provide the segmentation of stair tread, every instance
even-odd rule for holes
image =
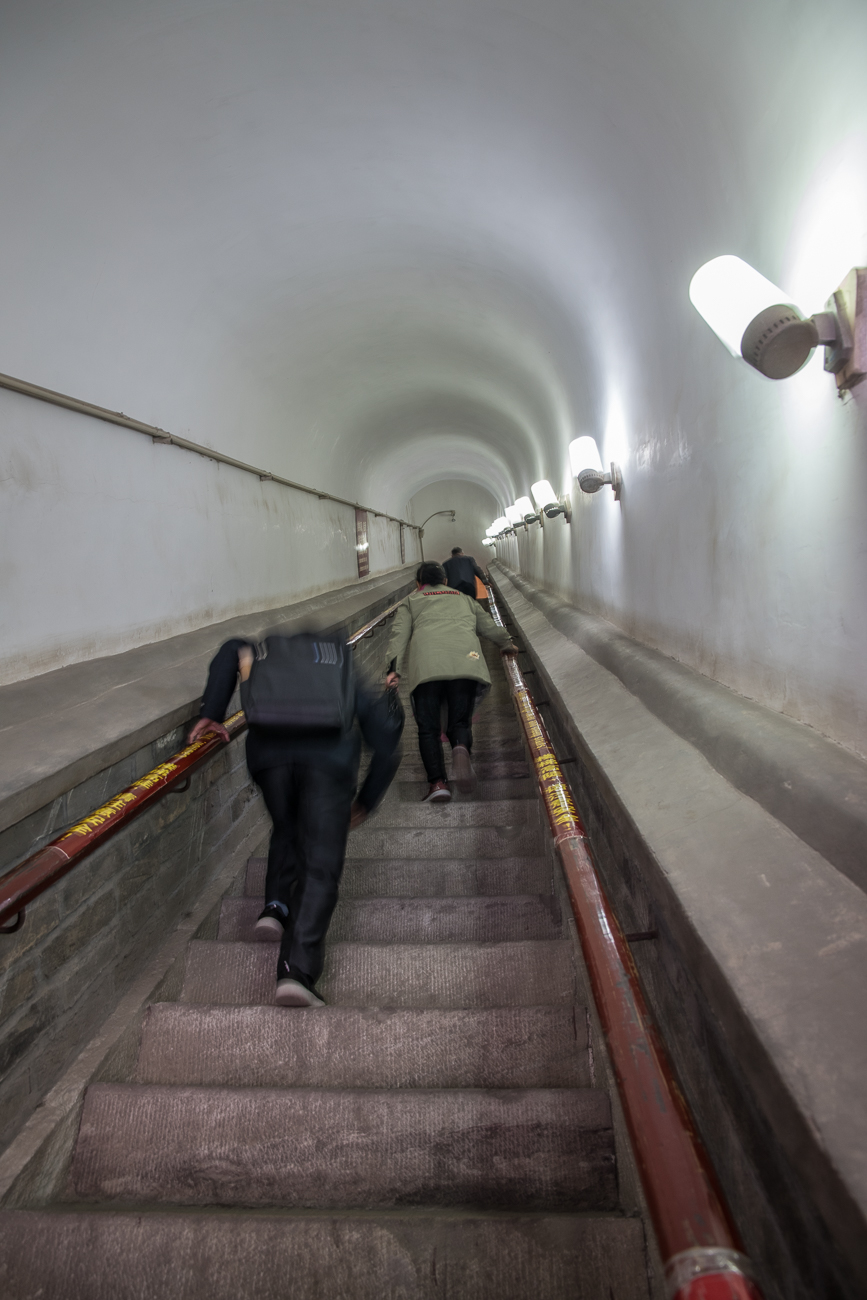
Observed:
[[[87,1089],[69,1180],[69,1194],[75,1198],[117,1202],[375,1208],[419,1204],[541,1209],[614,1209],[617,1200],[609,1097],[600,1089],[477,1090],[233,1089],[99,1083]]]
[[[445,827],[456,828],[497,827],[505,823],[513,826],[540,825],[540,808],[537,800],[492,800],[488,801],[456,800],[442,804],[423,803],[420,799],[413,803],[397,800],[383,802],[366,822],[350,836],[350,844],[381,827],[414,827],[439,830]]]
[[[421,860],[432,858],[496,858],[502,856],[538,856],[544,851],[546,833],[540,824],[523,824],[504,817],[499,825],[454,826],[446,823],[425,827],[389,826],[374,819],[349,837],[348,854],[353,858],[415,858]],[[521,803],[517,801],[506,806],[520,809]],[[446,805],[444,810],[455,806]]]
[[[586,1014],[583,1007],[384,1011],[327,1007],[312,1015],[296,1015],[276,1007],[215,1007],[167,1003],[150,1006],[145,1016],[134,1082],[260,1087],[489,1088],[572,1087],[589,1085]]]
[[[144,1297],[184,1296],[185,1300],[238,1300],[239,1295],[264,1300],[286,1300],[288,1282],[295,1296],[365,1300],[404,1297],[408,1300],[545,1300],[648,1300],[642,1222],[613,1215],[397,1211],[339,1212],[253,1211],[157,1211],[146,1214],[89,1208],[85,1210],[0,1210],[0,1286],[8,1297],[87,1296],[88,1300],[140,1300]]]
[[[423,897],[438,896],[469,897],[496,894],[553,893],[553,871],[549,859],[540,855],[533,857],[513,857],[475,861],[466,859],[428,859],[420,863],[416,858],[372,859],[347,859],[340,884],[341,899],[375,896],[404,897]],[[251,858],[248,863],[245,881],[245,896],[263,897],[265,885],[266,858]]]
[[[553,895],[516,895],[473,897],[385,897],[341,900],[337,905],[329,932],[330,942],[488,942],[506,940],[558,938],[561,934],[562,924]],[[264,898],[225,898],[222,904],[217,939],[222,942],[252,941],[256,921],[264,905]]]
[[[559,939],[477,944],[333,944],[327,951],[324,975],[318,986],[327,1002],[342,1006],[442,1008],[547,1005],[571,1005],[575,1000],[575,971],[570,941]],[[276,953],[272,944],[196,940],[190,944],[180,1002],[213,1005],[272,1005],[276,981]]]

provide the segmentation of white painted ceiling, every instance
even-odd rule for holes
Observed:
[[[773,278],[794,265],[786,213],[829,142],[804,145],[817,103],[847,131],[855,71],[838,46],[865,48],[867,4],[834,0],[819,6],[792,0],[314,0],[4,0],[0,15],[0,220],[3,237],[0,370],[130,413],[278,472],[399,513],[416,490],[445,477],[483,484],[505,503],[544,475],[560,489],[569,439],[602,429],[615,391],[673,413],[694,366],[731,364],[689,306],[685,291],[695,267],[718,252],[738,252]]]

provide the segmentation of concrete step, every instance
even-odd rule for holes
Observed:
[[[538,1088],[583,1087],[590,1085],[586,1014],[583,1007],[543,1007],[476,1010],[419,1010],[377,1011],[327,1007],[312,1015],[293,1015],[278,1007],[205,1007],[165,1003],[151,1006],[145,1014],[138,1060],[132,1082],[234,1087],[373,1088]]]
[[[597,1089],[483,1091],[479,1090],[226,1089],[102,1083],[87,1089],[68,1184],[69,1197],[109,1204],[162,1204],[374,1209],[418,1205],[540,1210],[613,1210],[618,1205],[609,1097]]]
[[[648,1300],[644,1241],[641,1220],[591,1215],[476,1214],[451,1211],[371,1212],[364,1214],[277,1211],[151,1212],[17,1210],[0,1212],[0,1289],[7,1300],[171,1300],[286,1300],[290,1295],[302,1300],[541,1300]]]
[[[384,827],[414,828],[440,830],[446,827],[497,827],[507,824],[514,827],[529,825],[541,825],[542,815],[538,800],[519,800],[477,801],[470,800],[439,804],[432,804],[419,802],[384,801],[368,821],[350,835],[350,844]]]
[[[426,860],[420,864],[416,859],[376,861],[347,859],[340,884],[340,899],[356,897],[467,897],[513,894],[550,894],[553,890],[553,872],[549,859],[539,856],[479,860]],[[252,858],[248,861],[245,882],[245,895],[260,898],[264,895],[266,858]]]
[[[493,781],[509,782],[514,780],[519,782],[531,779],[532,775],[526,759],[522,757],[500,761],[481,757],[474,753],[472,757],[475,770],[480,782]],[[404,756],[398,771],[395,784],[411,781],[422,781],[426,779],[425,769],[417,753],[413,752]],[[449,775],[451,768],[450,756],[446,753],[446,770]]]
[[[472,794],[462,795],[452,783],[453,802],[489,802],[513,800],[528,800],[536,798],[538,787],[535,780],[527,778],[522,780],[509,779],[499,780],[479,780],[476,790]],[[409,778],[402,767],[399,774],[400,779],[395,781],[390,788],[383,803],[388,805],[398,802],[418,804],[428,789],[428,782],[424,769],[420,767],[418,773]]]
[[[327,951],[325,969],[318,987],[328,1004],[351,1007],[426,1008],[450,1009],[545,1005],[570,1006],[585,999],[577,994],[571,944],[567,939],[488,944],[332,944]],[[198,940],[190,944],[180,1002],[213,1005],[273,1005],[276,981],[276,952],[273,944],[251,944]]]
[[[454,825],[454,818],[460,806],[442,805],[429,810],[432,814],[443,813],[442,824],[422,827],[391,826],[375,817],[359,829],[350,834],[346,856],[356,859],[467,859],[541,856],[545,850],[548,831],[540,825],[526,825],[520,821],[521,800],[504,805],[510,810],[500,825],[470,826]]]
[[[486,761],[517,760],[526,760],[526,751],[522,740],[517,730],[511,735],[489,735],[480,729],[477,734],[474,729],[473,759]],[[402,752],[403,761],[420,761],[414,724],[412,730],[407,730],[404,734]],[[443,742],[444,757],[448,766],[451,751],[448,742]]]
[[[554,939],[563,937],[559,909],[552,895],[511,895],[502,897],[390,898],[340,900],[329,931],[330,942],[385,943],[436,943],[473,942],[486,943],[516,940]],[[234,898],[223,899],[217,937],[221,941],[254,941],[254,926],[264,904],[264,899]]]

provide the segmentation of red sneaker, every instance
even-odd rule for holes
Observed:
[[[445,781],[440,780],[431,784],[427,793],[422,800],[424,802],[448,802],[451,798],[451,793]]]

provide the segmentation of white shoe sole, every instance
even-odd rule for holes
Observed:
[[[451,796],[450,791],[446,790],[441,790],[425,797],[421,802],[430,803],[450,802]]]
[[[453,777],[459,791],[464,794],[470,794],[476,790],[478,783],[477,777],[471,762],[469,752],[463,747],[456,747],[452,752],[452,767]]]
[[[274,917],[265,917],[258,919],[253,934],[254,941],[278,942],[283,938],[284,926]]]
[[[305,1008],[325,1006],[324,1001],[298,981],[291,979],[285,979],[277,983],[275,1002],[280,1006]]]

